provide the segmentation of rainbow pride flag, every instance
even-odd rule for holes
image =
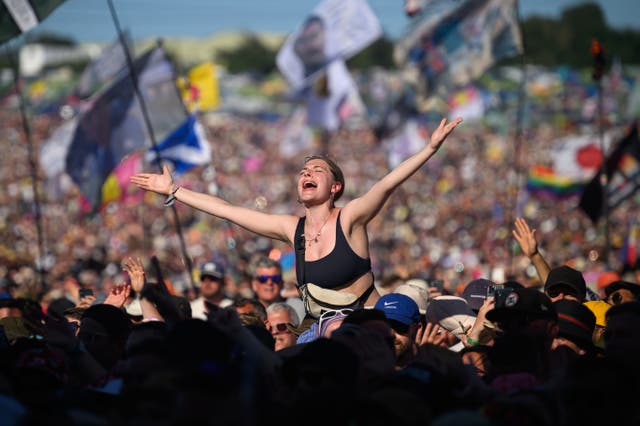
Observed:
[[[551,167],[540,165],[534,165],[529,171],[526,186],[527,190],[538,197],[544,198],[563,199],[580,194],[585,184],[584,182],[578,181],[573,178],[559,175],[555,173]]]

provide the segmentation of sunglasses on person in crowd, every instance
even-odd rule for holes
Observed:
[[[566,296],[572,296],[578,298],[577,294],[574,290],[567,287],[561,286],[557,286],[554,288],[550,289],[547,293],[550,298],[554,298],[560,295],[560,294],[564,294]]]
[[[274,283],[278,284],[282,283],[282,277],[279,273],[275,275],[260,275],[256,277],[257,281],[263,284],[266,283],[270,280]]]
[[[622,301],[622,296],[620,293],[616,292],[609,296],[610,304],[615,305],[617,305],[621,303]]]
[[[289,328],[290,327],[294,327],[293,324],[289,323],[279,323],[275,324],[271,324],[270,327],[270,331],[273,335],[274,331],[276,331],[279,333],[289,333],[291,332]]]

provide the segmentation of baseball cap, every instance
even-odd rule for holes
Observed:
[[[640,285],[631,282],[620,280],[618,280],[611,283],[604,288],[605,294],[608,297],[617,290],[624,289],[629,290],[637,299],[640,295]]]
[[[461,295],[461,297],[465,299],[470,308],[475,311],[478,311],[483,304],[487,297],[487,291],[488,287],[496,284],[489,279],[479,278],[471,281],[466,285]]]
[[[554,305],[556,309],[558,317],[558,335],[575,342],[579,346],[584,349],[593,349],[593,333],[596,322],[596,317],[589,308],[580,303],[573,300],[562,299],[555,302]]]
[[[225,272],[223,266],[213,261],[211,261],[203,264],[200,269],[200,276],[201,280],[204,276],[209,276],[218,279],[224,278],[224,274]]]
[[[561,285],[567,286],[573,289],[578,297],[583,301],[586,296],[586,283],[582,274],[578,271],[566,265],[564,265],[551,269],[546,280],[544,288],[545,293],[549,293],[550,289],[556,286]]]
[[[427,322],[431,323],[438,324],[447,330],[457,335],[463,334],[472,327],[476,319],[476,314],[467,303],[465,299],[461,297],[449,295],[435,297],[430,303],[425,317]]]
[[[397,321],[407,326],[416,323],[420,322],[420,314],[418,305],[412,298],[406,295],[398,293],[390,293],[379,298],[374,307],[376,309],[383,311],[387,319]]]
[[[488,320],[493,322],[525,317],[529,319],[546,319],[554,321],[557,319],[557,312],[550,299],[547,295],[536,289],[523,287],[514,289],[507,295],[503,305],[488,311],[486,316]]]
[[[393,293],[403,294],[409,297],[415,301],[418,306],[420,314],[425,314],[427,307],[429,303],[430,297],[428,290],[424,288],[407,283],[400,285],[394,289]]]

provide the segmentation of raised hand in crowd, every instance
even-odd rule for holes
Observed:
[[[123,268],[127,273],[129,277],[132,290],[139,294],[141,293],[145,283],[145,274],[142,262],[140,258],[136,258],[128,257],[123,260],[122,264]]]
[[[424,327],[419,328],[416,335],[416,343],[419,347],[424,344],[442,345],[445,340],[446,336],[443,332],[439,324],[427,322]]]
[[[123,307],[131,291],[131,284],[124,284],[122,285],[118,285],[113,287],[111,291],[103,303],[111,305],[119,309]]]
[[[94,304],[96,300],[96,297],[92,294],[86,294],[88,295],[83,295],[79,298],[79,302],[76,306],[82,308],[87,308]]]
[[[487,328],[486,314],[495,307],[495,300],[494,296],[488,296],[478,310],[475,322],[471,328],[466,334],[466,339],[461,339],[466,346],[474,346],[479,344],[486,345],[493,345],[493,334],[491,330]]]
[[[514,222],[515,228],[512,233],[525,255],[530,259],[534,266],[541,282],[544,284],[551,269],[544,258],[538,250],[538,244],[536,238],[536,230],[530,228],[528,224],[524,218],[516,218],[515,223]]]

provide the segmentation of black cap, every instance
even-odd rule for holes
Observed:
[[[592,311],[584,305],[574,300],[561,299],[554,303],[558,316],[559,336],[563,337],[574,342],[583,349],[588,350],[593,349],[593,332],[595,327],[596,319]]]
[[[621,280],[617,280],[606,286],[604,290],[607,297],[608,297],[613,293],[618,290],[623,289],[630,290],[637,299],[640,295],[640,285],[630,282]]]
[[[557,314],[555,308],[547,295],[536,289],[523,287],[515,289],[507,295],[503,306],[498,307],[488,311],[486,316],[489,321],[504,321],[513,318],[520,318],[525,317],[529,319],[547,319],[553,321],[557,320]]]
[[[568,266],[565,265],[551,269],[546,280],[544,288],[545,293],[548,293],[550,289],[556,286],[561,285],[567,286],[573,289],[580,300],[584,300],[586,296],[586,283],[582,274],[578,271]]]

